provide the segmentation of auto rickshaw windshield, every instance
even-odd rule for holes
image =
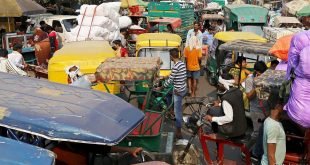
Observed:
[[[165,69],[170,70],[172,68],[173,64],[173,63],[170,58],[169,49],[171,48],[142,48],[138,53],[138,57],[160,57],[160,58],[162,62],[160,70],[161,69]]]

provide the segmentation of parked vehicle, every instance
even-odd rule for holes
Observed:
[[[80,71],[84,74],[95,73],[97,67],[104,61],[108,58],[115,57],[115,53],[107,41],[82,41],[78,42],[72,42],[67,44],[61,49],[55,52],[54,56],[49,60],[48,73],[48,81],[55,82],[63,84],[68,84],[68,76],[66,72],[65,73],[65,68],[72,65],[76,65],[80,67]],[[120,92],[119,82],[117,82],[108,84],[109,89],[112,94],[116,94]],[[106,91],[105,87],[101,84],[98,84],[92,88],[101,91]]]
[[[1,103],[3,117],[0,122],[1,128],[7,137],[44,148],[48,148],[55,152],[58,156],[57,161],[67,164],[88,164],[91,160],[90,154],[99,155],[105,146],[112,146],[117,144],[142,122],[145,116],[140,110],[114,95],[93,90],[81,88],[35,79],[4,73],[0,73],[0,77],[1,91],[6,94],[1,94]]]
[[[263,32],[261,28],[267,24],[267,20],[268,10],[265,8],[259,6],[253,5],[244,4],[240,4],[238,5],[226,5],[224,8],[224,14],[226,26],[227,30],[228,30],[232,29],[236,31],[249,32],[253,32],[257,34],[258,35],[262,36]]]
[[[181,37],[176,34],[166,33],[145,33],[140,35],[139,35],[137,39],[136,46],[137,51],[136,54],[137,57],[158,57],[162,60],[162,64],[160,68],[160,76],[164,76],[164,77],[169,75],[173,66],[173,63],[170,58],[169,49],[176,48],[180,48],[178,49],[182,50],[182,41]]]
[[[223,43],[239,40],[245,40],[249,42],[250,44],[250,41],[255,42],[262,43],[266,43],[267,41],[266,39],[259,36],[253,33],[247,32],[219,32],[214,36],[215,40],[213,43],[216,48],[216,49],[211,51],[211,53],[208,57],[206,67],[206,74],[208,82],[212,85],[216,85],[217,83],[218,74],[220,70],[225,58],[226,58],[226,54],[222,57],[219,56],[219,48]],[[253,51],[253,49],[249,50],[246,51]],[[255,47],[254,43],[253,48]],[[251,52],[248,52],[248,53],[252,53]],[[255,53],[256,52],[252,52],[253,53]]]
[[[51,26],[57,31],[60,36],[62,40],[63,45],[64,44],[68,41],[69,41],[70,34],[71,30],[74,26],[74,22],[77,22],[77,16],[73,15],[55,15],[51,16],[43,17],[43,19],[42,20],[46,22],[46,24],[50,25]]]

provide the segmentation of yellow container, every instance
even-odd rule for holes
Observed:
[[[107,41],[82,41],[80,42],[74,42],[65,44],[63,48],[55,52],[54,56],[50,59],[48,69],[48,80],[54,82],[64,84],[68,84],[67,79],[67,75],[65,71],[65,68],[71,65],[76,65],[80,67],[80,71],[84,74],[91,73],[95,73],[97,67],[108,58],[115,57],[115,53]],[[120,90],[120,86],[119,82],[112,82],[107,84],[107,88],[108,87],[111,94],[117,94]],[[107,92],[106,89],[102,83],[98,83],[98,85],[94,86],[93,89]]]
[[[153,53],[147,53],[147,54],[155,56],[159,56],[164,64],[164,65],[168,65],[171,61],[169,53],[169,49],[175,48],[182,49],[181,46],[182,40],[180,36],[176,34],[166,33],[143,33],[145,34],[140,34],[137,38],[136,45],[137,55],[135,56],[140,57],[139,53],[143,50],[154,49]],[[160,76],[164,77],[170,75],[171,71],[171,68],[167,68],[163,69],[163,66],[160,71]],[[170,66],[173,67],[172,63]]]

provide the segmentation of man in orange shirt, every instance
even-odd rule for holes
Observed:
[[[200,76],[200,61],[202,57],[202,48],[201,44],[196,36],[192,36],[189,40],[189,45],[185,48],[184,53],[185,58],[186,58],[187,72],[189,91],[191,97],[195,97],[197,95],[195,94],[197,87],[197,82]]]

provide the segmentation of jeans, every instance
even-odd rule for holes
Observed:
[[[263,120],[266,118],[263,112],[261,111],[250,111],[250,115],[253,125],[253,131],[251,135],[252,138],[255,139],[256,139],[257,135],[258,137],[259,130],[263,123]]]
[[[176,120],[176,128],[181,128],[182,126],[183,115],[182,114],[183,110],[182,109],[182,101],[187,92],[187,90],[185,90],[177,94],[174,91],[173,94],[174,108],[174,112]]]

